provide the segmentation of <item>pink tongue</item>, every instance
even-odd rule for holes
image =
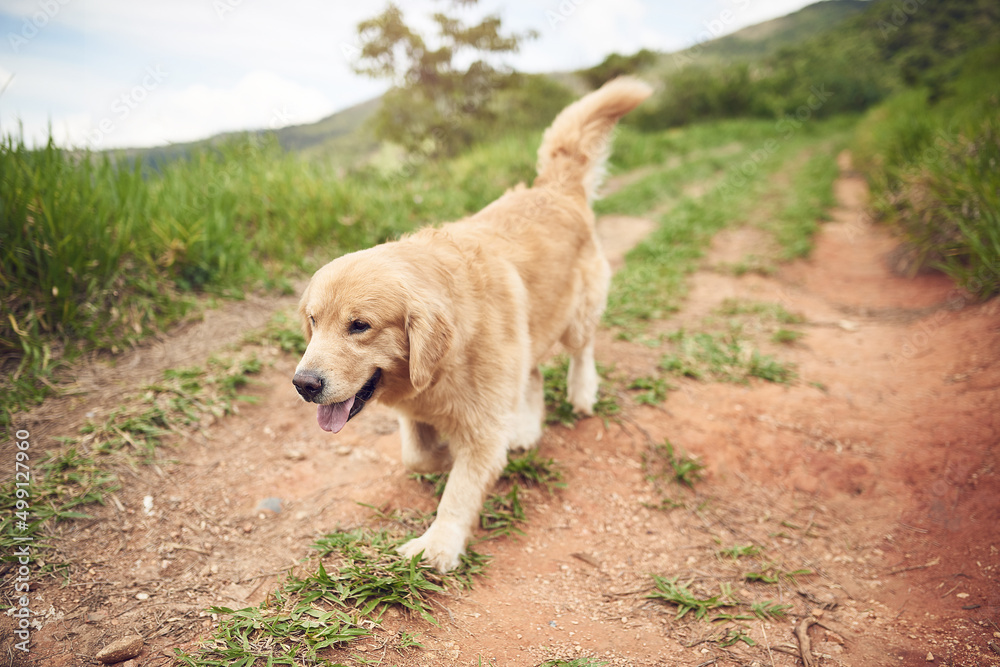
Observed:
[[[354,403],[355,397],[352,397],[343,402],[326,405],[320,405],[318,409],[318,422],[320,427],[326,431],[336,433],[341,430],[348,420],[351,408]]]

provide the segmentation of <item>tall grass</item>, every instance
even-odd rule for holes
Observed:
[[[859,165],[866,174],[872,187],[872,209],[876,215],[896,224],[906,238],[909,255],[902,264],[914,272],[928,267],[943,270],[974,295],[984,298],[1000,293],[1000,124],[996,111],[1000,101],[1000,83],[995,75],[1000,65],[1000,46],[993,44],[978,50],[953,65],[950,83],[941,91],[923,87],[906,90],[869,114],[859,128],[854,145]]]
[[[5,136],[0,143],[0,300],[4,304],[0,325],[0,385],[6,395],[2,419],[46,395],[55,365],[81,350],[118,350],[179,318],[202,292],[238,297],[244,290],[288,285],[288,277],[347,252],[391,238],[424,223],[459,217],[480,207],[518,180],[532,177],[536,137],[526,133],[475,149],[455,161],[423,164],[401,163],[389,170],[363,169],[347,172],[284,153],[273,138],[242,137],[150,170],[105,154],[66,151],[50,143],[38,149],[29,149],[19,137]]]

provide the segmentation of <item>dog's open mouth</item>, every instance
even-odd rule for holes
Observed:
[[[320,427],[327,431],[335,433],[339,432],[348,421],[360,412],[372,397],[381,376],[381,370],[377,368],[375,372],[354,396],[342,402],[318,406],[318,422]]]

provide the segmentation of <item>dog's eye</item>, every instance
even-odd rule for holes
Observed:
[[[349,333],[354,334],[362,333],[369,330],[371,328],[369,324],[363,321],[359,320],[353,320],[349,326]]]

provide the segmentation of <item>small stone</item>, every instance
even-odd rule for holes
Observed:
[[[137,635],[132,635],[124,637],[113,642],[102,649],[95,657],[96,660],[104,664],[112,664],[132,659],[139,655],[144,645],[144,641],[142,637]]]
[[[278,514],[282,512],[282,499],[275,497],[269,497],[260,501],[256,509],[269,511]]]
[[[349,455],[353,452],[353,448],[347,445],[342,445],[337,447],[335,451],[338,455],[345,456]]]
[[[149,599],[150,595],[147,593],[142,593],[136,593],[135,597],[137,600],[142,601]]]
[[[935,658],[932,652],[928,652],[926,659],[927,662],[934,662]]]
[[[284,455],[287,459],[295,461],[300,461],[305,459],[306,455],[300,450],[294,449],[284,451]]]

